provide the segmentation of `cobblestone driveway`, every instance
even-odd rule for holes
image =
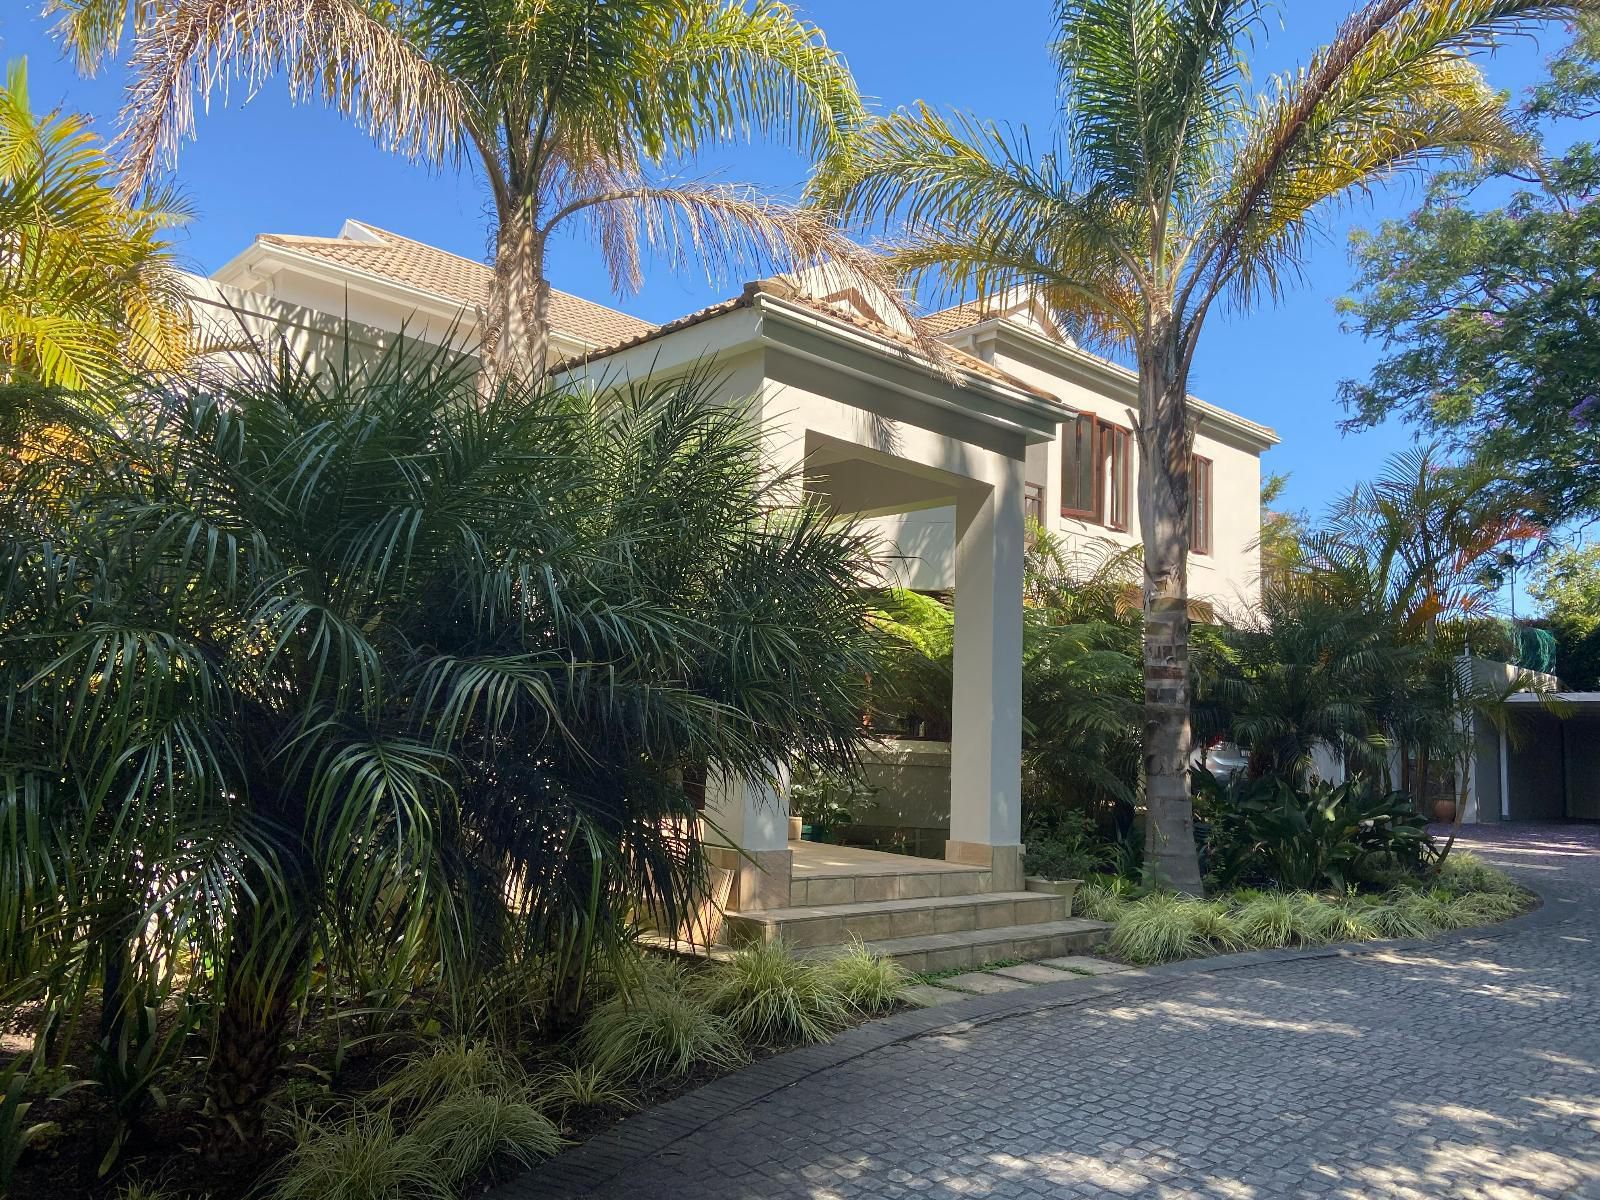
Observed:
[[[1089,1197],[1589,1197],[1600,1198],[1600,841],[1594,828],[1529,828],[1473,836],[1473,850],[1520,873],[1547,897],[1547,908],[1524,926],[1417,949],[1227,966],[1162,978],[887,1044],[774,1089],[760,1081],[782,1058],[743,1072],[750,1100],[696,1117],[678,1106],[679,1130],[665,1146],[636,1120],[518,1182],[507,1195],[698,1199],[718,1198]],[[967,1005],[951,1005],[941,1015],[956,1020]]]

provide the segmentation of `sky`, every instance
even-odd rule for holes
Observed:
[[[185,266],[204,272],[215,270],[262,232],[333,235],[349,216],[482,260],[487,251],[487,195],[471,173],[432,172],[380,150],[351,123],[315,104],[293,106],[281,79],[248,96],[237,92],[199,116],[196,139],[181,146],[174,173],[196,216],[180,238]],[[1385,457],[1411,444],[1410,430],[1397,424],[1346,436],[1339,431],[1338,381],[1366,373],[1379,351],[1343,329],[1334,303],[1353,286],[1347,243],[1351,229],[1405,214],[1421,200],[1423,182],[1415,177],[1385,185],[1373,199],[1327,214],[1302,283],[1278,305],[1242,316],[1215,314],[1208,323],[1190,382],[1194,394],[1277,429],[1284,443],[1266,456],[1263,469],[1290,475],[1285,504],[1315,514],[1358,480],[1375,474]],[[919,101],[1028,129],[1038,145],[1052,133],[1057,99],[1048,49],[1051,4],[1041,0],[800,0],[797,6],[848,60],[864,94],[884,110]],[[0,0],[0,60],[27,56],[34,109],[60,106],[88,113],[104,133],[115,133],[123,79],[116,69],[87,81],[62,57],[35,0]],[[660,323],[736,291],[741,281],[677,275],[658,265],[639,294],[615,297],[597,256],[579,241],[558,245],[549,272],[554,285]],[[1282,0],[1251,61],[1257,80],[1298,64],[1329,39],[1354,0]],[[693,177],[753,184],[778,195],[796,196],[805,179],[805,165],[781,147],[740,144],[693,164]],[[1539,80],[1545,60],[1565,43],[1565,31],[1553,26],[1536,41],[1516,38],[1480,59],[1492,85],[1517,95]]]

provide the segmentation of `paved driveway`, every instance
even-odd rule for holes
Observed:
[[[1412,949],[1317,957],[1243,956],[1189,968],[1048,986],[864,1026],[860,1039],[773,1059],[630,1122],[506,1188],[507,1195],[696,1199],[704,1198],[1087,1197],[1598,1197],[1600,1192],[1600,836],[1592,827],[1526,827],[1470,837],[1474,850],[1517,872],[1547,897],[1545,909],[1515,926]]]

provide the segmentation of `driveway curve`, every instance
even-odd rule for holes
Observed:
[[[603,1200],[857,1200],[992,1197],[1286,1198],[1600,1198],[1600,829],[1523,826],[1468,832],[1463,842],[1539,890],[1546,904],[1520,921],[1423,945],[1388,945],[1351,952],[1242,955],[1100,980],[1074,980],[873,1023],[832,1043],[768,1060],[627,1122],[501,1190],[503,1200],[583,1196]]]

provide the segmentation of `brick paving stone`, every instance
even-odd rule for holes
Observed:
[[[970,999],[970,994],[951,990],[931,984],[917,984],[906,988],[902,995],[905,1000],[923,1007],[930,1007],[962,1000]]]
[[[1123,972],[1132,969],[1125,964],[1089,956],[1068,956],[1042,960],[1042,965],[1071,973],[1087,975],[1101,975]]]
[[[1043,987],[969,1000],[966,1008],[998,1015],[871,1042],[872,1024],[844,1035],[815,1068],[782,1070],[783,1055],[683,1098],[692,1117],[644,1154],[629,1154],[618,1136],[641,1116],[505,1186],[502,1200],[746,1200],[932,1200],[1132,1197],[1136,1200],[1379,1200],[1600,1200],[1600,827],[1500,826],[1462,831],[1467,847],[1523,876],[1547,898],[1544,911],[1521,925],[1420,946],[1375,946],[1356,954],[1239,956],[1224,968],[1159,971],[1091,995]],[[979,974],[995,985],[1024,988],[1020,980]],[[718,1090],[743,1077],[755,1081],[749,1091]],[[938,1013],[920,1011],[882,1024],[930,1019]]]
[[[1004,978],[995,973],[977,971],[940,979],[939,986],[959,990],[977,995],[989,995],[1020,989],[1029,986],[1026,982],[1014,979]]]

